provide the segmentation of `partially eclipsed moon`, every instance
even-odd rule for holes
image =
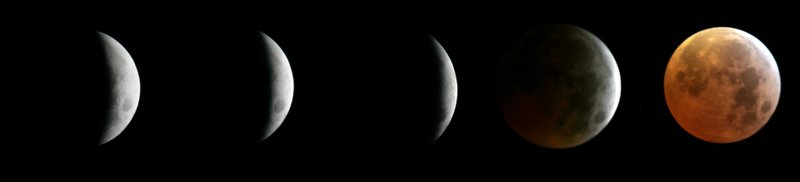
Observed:
[[[138,72],[132,58],[122,45],[111,37],[103,33],[98,32],[105,55],[108,66],[110,70],[111,86],[112,90],[110,108],[108,112],[108,118],[106,127],[103,132],[100,144],[109,142],[121,133],[125,129],[132,119],[137,109],[140,96],[140,82]]]
[[[705,141],[716,143],[729,143],[738,141],[748,138],[763,127],[776,109],[781,89],[780,79],[777,65],[772,55],[765,45],[756,38],[746,32],[734,28],[721,27],[707,29],[699,32],[686,39],[675,51],[670,60],[665,74],[664,87],[666,100],[671,112],[681,127],[694,136]]]
[[[271,92],[268,110],[269,118],[264,134],[260,140],[264,140],[270,136],[280,127],[287,115],[292,102],[294,89],[293,76],[288,60],[284,53],[277,43],[264,33],[260,32],[258,33],[265,44],[268,69],[271,74],[269,76]]]
[[[510,127],[523,138],[532,143],[549,148],[569,148],[583,144],[595,136],[609,123],[617,108],[621,93],[620,74],[615,60],[610,51],[602,41],[591,33],[581,28],[569,25],[551,25],[532,30],[519,39],[510,49],[501,65],[498,83],[498,102],[503,115]]]
[[[438,64],[441,69],[438,75],[442,81],[441,85],[442,87],[440,95],[441,100],[441,116],[440,114],[441,122],[436,129],[436,133],[432,141],[436,141],[443,133],[448,126],[454,114],[457,98],[458,87],[454,67],[448,55],[440,43],[433,37],[429,35],[428,37],[434,46]]]

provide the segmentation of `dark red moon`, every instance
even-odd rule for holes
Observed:
[[[616,62],[609,49],[600,39],[588,31],[578,27],[569,25],[551,25],[532,30],[519,39],[510,49],[501,65],[498,83],[498,102],[503,115],[510,127],[523,138],[532,143],[543,147],[559,149],[575,147],[588,141],[598,134],[609,123],[617,108],[621,93],[621,84],[620,75]]]

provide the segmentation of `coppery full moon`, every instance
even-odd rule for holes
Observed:
[[[774,58],[765,45],[749,33],[737,29],[725,27],[705,29],[693,35],[684,41],[676,50],[669,61],[665,76],[664,87],[666,100],[670,111],[681,127],[694,136],[705,141],[716,143],[732,143],[748,138],[761,129],[768,121],[776,109],[781,89],[781,85],[778,68]]]
[[[557,149],[574,147],[583,144],[598,134],[609,123],[617,108],[621,93],[621,85],[620,74],[615,60],[610,51],[602,41],[587,30],[572,25],[551,25],[532,30],[519,39],[510,49],[501,65],[499,78],[498,95],[499,105],[505,119],[511,128],[523,138],[534,144],[544,147]]]

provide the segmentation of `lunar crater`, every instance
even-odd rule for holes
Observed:
[[[125,98],[122,104],[122,111],[127,112],[129,112],[133,107],[133,103],[132,99],[128,98]]]
[[[285,110],[286,108],[286,104],[284,99],[277,99],[273,104],[273,112],[275,113],[279,113]]]
[[[771,110],[772,106],[770,101],[764,100],[761,109],[762,114],[763,113],[767,113]]]
[[[750,67],[740,74],[739,76],[742,80],[742,86],[736,91],[735,98],[735,107],[744,107],[748,110],[750,110],[756,106],[759,95],[755,92],[759,84],[759,78],[760,76],[754,68]]]

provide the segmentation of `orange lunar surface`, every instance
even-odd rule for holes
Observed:
[[[665,97],[669,108],[676,121],[689,133],[702,140],[714,143],[730,143],[743,140],[751,136],[761,129],[768,121],[777,107],[781,86],[778,68],[774,58],[765,45],[756,38],[748,33],[734,28],[720,27],[703,30],[693,35],[687,39],[679,46],[670,59],[665,75],[664,84]]]

